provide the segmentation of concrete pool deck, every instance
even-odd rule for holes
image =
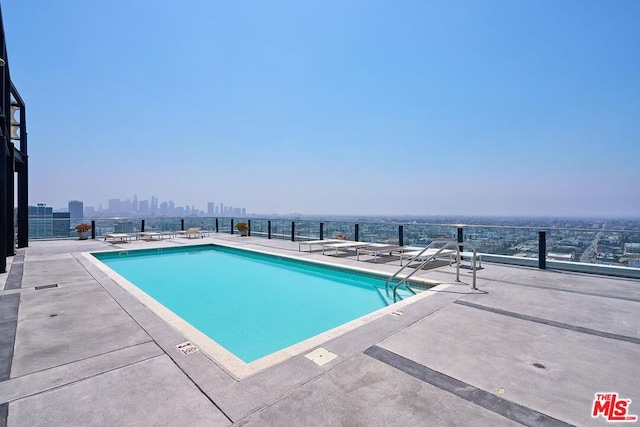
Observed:
[[[320,345],[338,357],[320,366],[301,354],[239,380],[230,375],[201,351],[186,355],[174,347],[187,340],[82,255],[86,251],[146,248],[215,242],[390,273],[400,268],[397,261],[375,263],[355,260],[355,256],[324,256],[316,252],[298,252],[298,242],[232,235],[214,234],[196,241],[183,238],[115,244],[94,240],[35,241],[10,260],[9,272],[0,275],[0,426],[134,425],[273,426],[314,425],[607,425],[604,417],[591,418],[595,393],[618,393],[619,399],[632,399],[627,415],[640,415],[640,385],[637,379],[640,353],[640,281],[485,263],[477,276],[477,290],[471,290],[469,269],[461,270],[462,283],[455,283],[455,269],[446,265],[419,273],[423,278],[446,284],[427,292],[431,295],[403,307],[401,315],[387,314]]]

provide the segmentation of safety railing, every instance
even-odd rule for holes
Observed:
[[[409,260],[409,261],[385,281],[385,291],[389,297],[389,284],[398,278],[399,274],[412,264],[415,260],[422,259],[421,263],[410,273],[402,278],[392,289],[393,301],[397,302],[397,289],[404,284],[409,291],[415,293],[407,283],[412,276],[422,269],[423,266],[442,255],[444,251],[452,247],[456,250],[456,281],[460,282],[461,249],[462,243],[443,240],[436,240],[423,249]],[[473,275],[472,280],[472,289],[476,289],[476,266],[477,252],[475,247],[468,243],[464,243],[473,249],[471,262]],[[443,245],[434,252],[425,257],[422,257],[431,250],[440,245]]]

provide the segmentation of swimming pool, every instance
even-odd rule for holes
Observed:
[[[249,363],[385,307],[390,303],[384,292],[384,277],[353,272],[270,255],[215,245],[200,245],[191,247],[97,253],[93,256],[162,305],[204,334],[245,363]]]

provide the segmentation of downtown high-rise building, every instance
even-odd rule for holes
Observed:
[[[81,222],[84,216],[84,209],[82,201],[73,200],[68,202],[68,207],[69,217],[71,221],[78,220]]]

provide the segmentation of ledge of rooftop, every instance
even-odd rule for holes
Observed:
[[[640,392],[636,374],[640,351],[640,280],[484,262],[477,274],[477,290],[472,290],[470,269],[462,269],[460,282],[455,282],[455,268],[444,265],[418,273],[425,279],[440,283],[425,296],[403,306],[403,315],[385,315],[320,345],[338,357],[320,366],[300,353],[276,365],[238,380],[201,352],[184,355],[174,347],[186,338],[147,308],[82,254],[91,251],[179,246],[197,243],[217,243],[389,273],[398,269],[397,261],[356,261],[354,256],[324,256],[316,251],[299,253],[297,242],[217,234],[196,241],[183,238],[111,244],[100,240],[34,241],[9,260],[8,272],[0,276],[0,425],[16,426],[125,425],[415,425],[606,425],[604,417],[591,417],[595,393],[614,392],[622,399],[631,399],[629,414],[640,414]]]

